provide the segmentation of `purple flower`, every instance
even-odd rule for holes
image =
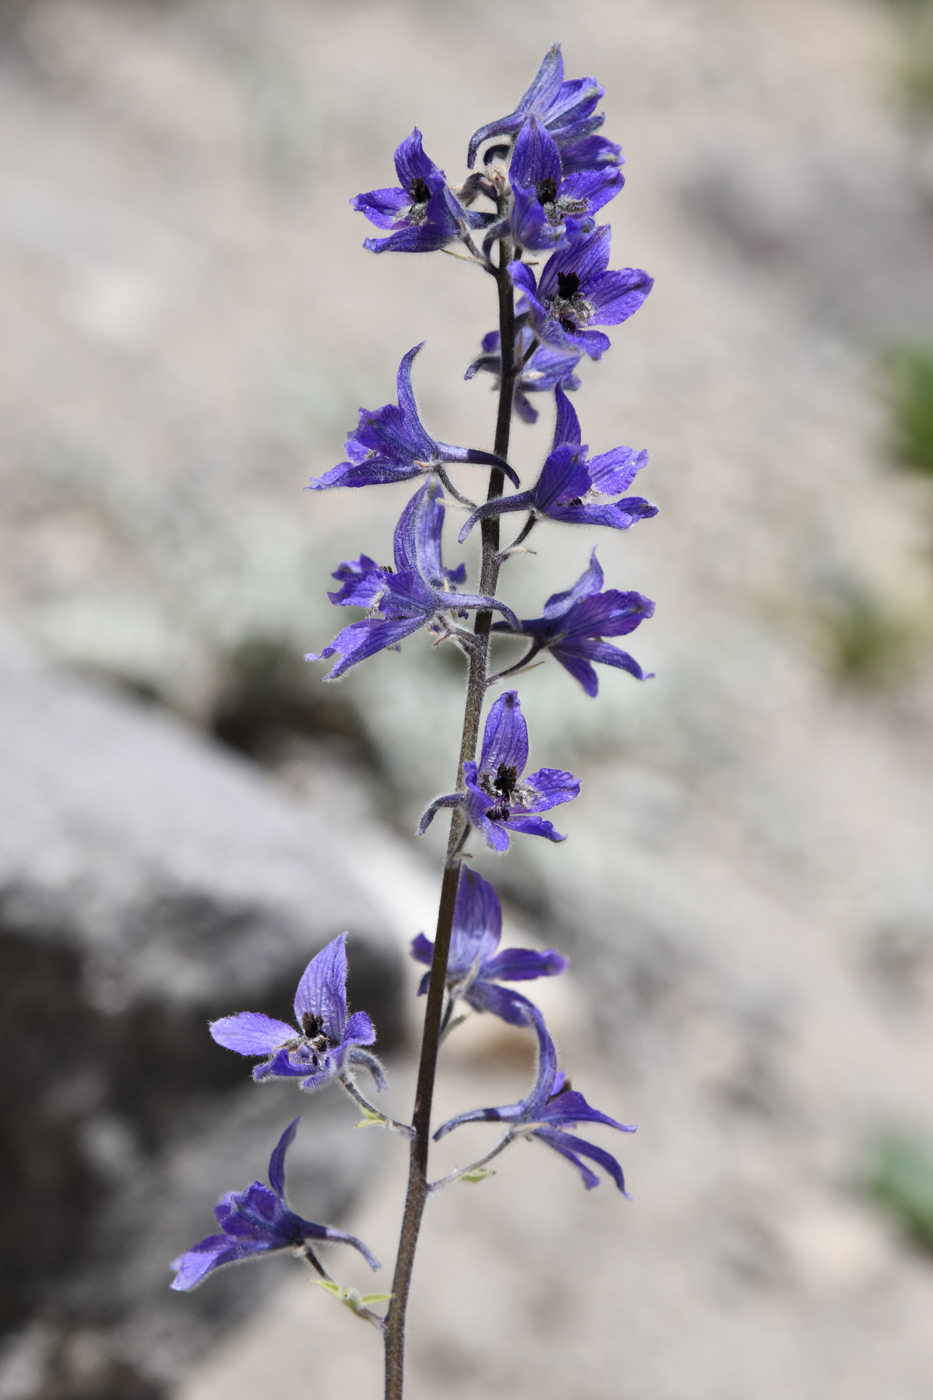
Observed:
[[[649,679],[652,673],[645,673],[632,656],[604,641],[602,637],[626,635],[654,613],[655,604],[639,592],[602,591],[603,573],[593,549],[590,565],[571,590],[553,595],[547,601],[542,618],[522,621],[520,634],[533,640],[531,650],[518,665],[523,667],[542,650],[548,650],[581,684],[588,695],[595,696],[598,691],[598,678],[592,663],[597,662],[624,669],[639,680]],[[497,623],[493,630],[511,632],[509,625]]]
[[[526,949],[509,949],[499,952],[502,919],[499,899],[493,886],[471,869],[462,866],[453,923],[447,973],[447,985],[451,1000],[461,998],[479,1012],[488,1011],[515,1025],[527,1025],[531,1003],[520,994],[496,984],[503,982],[524,981],[561,974],[568,966],[567,959],[553,949],[542,953]],[[412,942],[411,949],[414,959],[430,967],[435,945],[420,933]],[[430,972],[423,976],[418,995],[426,994]]]
[[[565,174],[557,144],[536,115],[531,115],[522,127],[515,144],[510,167],[513,200],[510,218],[512,235],[520,247],[539,250],[549,250],[566,241],[568,234],[578,230],[591,231],[594,226],[592,215],[617,195],[624,184],[624,175],[615,165],[595,170],[580,170]],[[496,236],[496,226],[492,226],[487,237]]]
[[[598,325],[614,325],[625,321],[641,306],[653,286],[653,279],[640,269],[607,270],[610,253],[611,228],[607,224],[590,233],[576,233],[547,261],[538,284],[530,267],[521,261],[508,264],[514,285],[524,296],[518,307],[519,313],[526,312],[541,338],[563,346],[576,346],[597,360],[612,345],[606,334],[591,328]]]
[[[395,151],[395,164],[400,186],[375,190],[355,196],[351,201],[352,206],[379,227],[392,230],[388,238],[364,240],[364,247],[372,251],[425,252],[434,251],[462,237],[468,228],[480,226],[489,221],[487,217],[464,209],[449,190],[444,173],[424,154],[421,132],[416,127]]]
[[[346,991],[347,963],[345,947],[346,933],[334,939],[310,961],[299,983],[293,1003],[297,1028],[258,1012],[242,1012],[210,1023],[210,1034],[218,1044],[245,1056],[263,1057],[264,1061],[253,1069],[253,1078],[258,1081],[269,1078],[300,1078],[300,1088],[312,1092],[336,1078],[344,1078],[351,1066],[361,1065],[369,1069],[379,1089],[385,1087],[385,1076],[377,1058],[359,1047],[373,1044],[377,1036],[367,1012],[347,1013]]]
[[[572,405],[558,384],[556,391],[557,417],[553,446],[535,486],[528,491],[486,502],[474,511],[460,531],[461,544],[479,519],[527,509],[535,519],[546,518],[572,523],[609,526],[618,529],[627,529],[638,520],[653,517],[658,509],[641,497],[625,497],[612,503],[608,498],[627,490],[639,470],[647,464],[648,454],[622,446],[587,461],[588,448],[582,444],[579,421]]]
[[[272,1190],[257,1180],[243,1192],[229,1192],[222,1197],[214,1212],[223,1233],[208,1236],[172,1262],[171,1267],[178,1272],[170,1287],[178,1291],[192,1290],[217,1268],[286,1248],[298,1249],[309,1240],[323,1240],[346,1243],[359,1250],[373,1269],[381,1267],[372,1253],[358,1238],[335,1228],[309,1222],[292,1212],[285,1200],[285,1154],[295,1135],[300,1118],[296,1118],[282,1136],[272,1154],[269,1164],[269,1179]]]
[[[562,153],[567,152],[569,159],[564,162],[564,172],[621,163],[619,147],[602,138],[593,138],[592,134],[604,123],[604,114],[595,114],[595,107],[604,94],[604,88],[592,77],[564,82],[564,68],[560,45],[556,43],[547,53],[534,79],[512,113],[477,130],[470,140],[467,165],[473,167],[479,147],[487,139],[498,136],[515,138],[529,117],[537,117],[556,142]]]
[[[580,784],[573,774],[562,770],[541,769],[522,780],[528,757],[527,725],[521,712],[517,691],[504,692],[492,706],[486,720],[480,764],[468,760],[463,766],[466,789],[434,799],[422,818],[418,831],[422,836],[440,808],[463,807],[470,824],[482,832],[488,844],[497,851],[508,850],[510,832],[538,835],[553,841],[564,841],[566,837],[555,831],[553,825],[536,814],[573,799],[579,794]]]
[[[468,609],[497,610],[518,628],[514,613],[498,600],[482,595],[472,595],[453,591],[465,577],[464,565],[453,571],[444,569],[441,560],[441,537],[444,515],[441,493],[434,482],[428,481],[408,503],[396,527],[394,544],[395,570],[378,568],[367,556],[343,563],[332,576],[343,583],[341,590],[328,595],[334,604],[376,607],[383,613],[383,618],[369,618],[350,624],[319,654],[308,654],[306,660],[320,660],[339,654],[341,659],[323,679],[332,681],[363,660],[387,648],[397,648],[402,641],[427,624],[444,636],[457,630],[443,618],[449,611],[463,616]]]
[[[308,489],[320,490],[335,486],[355,487],[409,480],[430,471],[443,463],[467,462],[501,467],[516,486],[518,479],[512,468],[499,457],[479,450],[458,447],[432,439],[421,422],[411,384],[411,368],[415,357],[423,347],[423,342],[410,350],[402,359],[397,375],[398,404],[388,404],[374,411],[359,409],[359,426],[351,432],[346,442],[346,450],[350,460],[339,464],[318,479],[312,479]]]
[[[623,1132],[635,1132],[635,1127],[622,1124],[589,1106],[582,1095],[572,1089],[562,1073],[558,1072],[556,1050],[540,1013],[532,1006],[529,1018],[538,1036],[540,1050],[537,1082],[527,1098],[517,1103],[496,1108],[479,1109],[459,1115],[442,1125],[434,1135],[436,1141],[465,1122],[492,1121],[510,1124],[513,1135],[533,1137],[545,1143],[573,1163],[580,1172],[587,1190],[597,1186],[600,1178],[581,1159],[588,1158],[603,1168],[616,1183],[620,1191],[627,1196],[622,1168],[611,1154],[567,1131],[582,1122],[600,1123]]]
[[[533,349],[536,335],[527,324],[521,327],[517,341],[516,352],[521,368],[515,379],[513,401],[516,412],[527,423],[535,423],[539,414],[526,397],[530,393],[553,390],[558,384],[568,391],[579,389],[581,380],[574,373],[583,352],[575,347],[566,348],[542,343]],[[502,366],[500,333],[494,330],[483,337],[482,353],[467,369],[464,378],[470,380],[480,369],[496,375],[496,389],[501,381]]]

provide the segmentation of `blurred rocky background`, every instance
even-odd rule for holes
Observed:
[[[5,1055],[0,1400],[101,1400],[179,1392],[187,1400],[322,1393],[379,1394],[378,1339],[281,1260],[224,1274],[191,1298],[168,1294],[166,1261],[208,1230],[216,1196],[263,1173],[270,1144],[296,1100],[252,1087],[202,1030],[210,1014],[256,1003],[280,1013],[306,956],[346,926],[358,945],[355,1004],[372,1010],[393,1060],[396,1109],[409,1097],[411,1021],[403,946],[428,921],[443,833],[410,839],[424,800],[449,786],[459,724],[460,665],[419,638],[329,688],[299,659],[338,630],[325,592],[335,563],[362,550],[382,560],[407,491],[302,495],[305,481],[337,462],[358,406],[387,402],[401,353],[426,338],[415,379],[426,421],[446,440],[492,443],[490,385],[461,378],[495,312],[484,279],[448,257],[374,258],[347,197],[390,181],[392,148],[417,123],[432,157],[455,177],[473,128],[509,109],[556,37],[572,75],[595,72],[606,86],[607,133],[624,144],[628,184],[612,210],[615,265],[647,266],[658,283],[576,397],[586,439],[598,451],[622,441],[652,453],[643,484],[662,514],[623,537],[597,539],[608,580],[659,600],[631,649],[658,677],[643,686],[609,673],[594,704],[553,664],[522,679],[535,763],[574,768],[585,795],[562,815],[567,845],[477,861],[508,897],[507,933],[570,953],[573,980],[548,992],[566,1066],[592,1102],[641,1129],[620,1146],[635,1203],[583,1190],[563,1162],[518,1146],[490,1182],[441,1197],[429,1219],[412,1302],[411,1394],[643,1400],[929,1400],[933,1360],[933,854],[933,8],[923,0],[593,0],[453,6],[356,0],[9,0],[0,10],[0,473],[0,668],[0,915]],[[386,1261],[392,1257],[405,1149],[379,1135],[350,1132],[350,1106],[326,1096],[306,1104],[291,1192],[302,1213],[350,1222]],[[528,1082],[527,1046],[472,1022],[452,1045],[443,1103],[506,1102]],[[594,540],[551,526],[503,580],[519,613],[579,576]],[[516,467],[534,473],[549,437],[548,417],[517,435]]]

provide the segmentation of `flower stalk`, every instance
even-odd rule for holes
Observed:
[[[451,819],[425,1010],[415,1101],[408,1184],[389,1308],[385,1328],[385,1400],[403,1400],[405,1325],[412,1272],[423,1213],[431,1190],[428,1174],[432,1106],[445,1003],[448,964],[467,819],[461,808],[454,808]],[[511,433],[513,387],[516,369],[514,352],[515,332],[514,291],[507,270],[513,252],[507,239],[499,243],[499,263],[494,273],[497,284],[502,368],[498,399],[494,451],[496,456],[507,459]],[[486,688],[492,613],[480,610],[474,624],[475,644],[470,650],[457,780],[457,789],[465,787],[464,764],[474,761]],[[500,568],[498,517],[482,521],[481,591],[494,597]],[[501,497],[505,479],[503,469],[492,466],[486,500]]]

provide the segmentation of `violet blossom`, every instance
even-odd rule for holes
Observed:
[[[536,116],[561,148],[565,172],[621,164],[620,149],[616,144],[592,135],[604,123],[604,114],[595,114],[595,107],[604,95],[604,88],[593,77],[564,81],[564,67],[560,44],[555,44],[547,53],[534,78],[513,112],[482,127],[475,132],[469,143],[467,164],[472,169],[481,143],[493,137],[515,138],[528,118]]]
[[[242,1012],[213,1021],[208,1029],[215,1042],[242,1055],[264,1058],[253,1070],[253,1079],[300,1078],[300,1089],[311,1092],[336,1079],[345,1078],[355,1065],[368,1068],[380,1090],[385,1087],[385,1075],[377,1058],[361,1048],[375,1043],[376,1035],[370,1016],[361,1010],[348,1016],[346,995],[347,965],[345,944],[347,933],[334,939],[310,961],[299,982],[294,1001],[296,1027],[257,1012]]]
[[[574,372],[583,352],[575,347],[564,347],[543,343],[535,346],[535,332],[526,324],[521,329],[517,338],[516,352],[520,368],[515,377],[512,406],[525,423],[534,424],[539,414],[526,396],[530,393],[549,391],[560,385],[566,392],[579,389],[581,381]],[[495,377],[495,389],[500,387],[502,367],[500,334],[497,330],[484,335],[482,342],[482,354],[472,362],[463,377],[470,381],[479,370],[491,372]]]
[[[642,304],[653,286],[653,279],[643,270],[630,268],[608,271],[612,228],[605,224],[589,233],[575,232],[548,260],[538,281],[529,265],[520,261],[509,263],[514,287],[524,295],[517,308],[520,314],[527,314],[537,333],[544,339],[563,346],[576,346],[596,360],[612,345],[608,336],[592,327],[620,324],[629,318]]]
[[[443,636],[459,636],[457,625],[446,618],[447,613],[463,616],[471,609],[499,611],[515,627],[520,626],[511,610],[495,598],[458,592],[454,587],[466,577],[463,564],[452,572],[443,568],[441,560],[441,537],[444,515],[441,492],[431,480],[409,501],[396,527],[394,545],[395,570],[379,568],[368,556],[342,563],[332,576],[344,585],[329,597],[334,604],[376,607],[384,617],[370,617],[348,625],[320,654],[307,654],[306,660],[324,660],[338,653],[341,658],[323,679],[334,681],[353,666],[384,649],[397,648],[402,641],[426,625]]]
[[[424,252],[435,251],[464,236],[469,228],[477,228],[490,221],[490,217],[464,209],[449,189],[445,175],[423,151],[421,132],[416,128],[395,150],[395,164],[400,186],[373,190],[356,196],[349,203],[378,227],[393,230],[387,238],[364,240],[364,247],[371,251]]]
[[[518,479],[511,467],[496,455],[479,450],[459,447],[435,440],[428,434],[420,418],[411,383],[412,362],[423,346],[423,342],[410,350],[402,359],[397,374],[398,404],[387,404],[376,410],[360,409],[358,426],[350,433],[345,445],[349,460],[341,463],[310,482],[308,490],[321,490],[336,486],[358,487],[413,479],[446,463],[475,463],[501,467],[517,487]]]
[[[590,1106],[579,1092],[573,1090],[562,1072],[558,1072],[556,1050],[539,1011],[532,1007],[528,1018],[537,1033],[539,1044],[539,1059],[537,1080],[528,1097],[520,1102],[496,1108],[477,1109],[451,1118],[435,1132],[434,1139],[438,1140],[457,1127],[468,1122],[491,1121],[509,1124],[509,1136],[526,1136],[544,1142],[577,1167],[588,1190],[599,1184],[599,1177],[582,1159],[587,1158],[603,1168],[615,1182],[622,1194],[628,1197],[621,1165],[609,1152],[567,1131],[582,1122],[602,1124],[627,1133],[634,1132],[636,1127],[620,1123]]]
[[[648,453],[621,446],[587,461],[588,446],[582,445],[580,426],[576,411],[558,384],[555,391],[557,415],[552,449],[543,466],[537,483],[528,491],[486,502],[475,510],[460,531],[459,540],[463,542],[477,521],[515,511],[530,511],[533,520],[549,518],[559,521],[627,529],[637,521],[657,515],[657,508],[641,497],[624,497],[615,501],[608,499],[626,491],[637,473],[648,463]]]
[[[530,980],[562,973],[568,966],[567,959],[553,949],[540,953],[534,950],[509,948],[499,952],[502,923],[500,902],[493,886],[472,869],[462,865],[454,914],[447,970],[447,986],[451,1000],[464,999],[474,1010],[493,1013],[511,1024],[523,1026],[528,1023],[530,1004],[526,998],[498,983]],[[416,960],[430,967],[435,945],[421,933],[411,943],[411,953]],[[430,976],[428,971],[420,982],[418,995],[426,994]]]
[[[555,842],[567,839],[537,814],[573,799],[579,794],[580,784],[571,772],[544,768],[522,779],[528,758],[527,727],[516,690],[509,690],[497,699],[487,717],[479,766],[471,760],[463,763],[465,789],[436,798],[420,820],[419,834],[424,834],[439,809],[462,807],[469,823],[483,834],[489,846],[498,851],[508,850],[510,832],[538,835]]]
[[[579,681],[588,695],[594,698],[598,691],[598,678],[592,663],[597,662],[625,670],[639,680],[651,678],[630,654],[602,640],[602,637],[626,635],[654,614],[655,604],[641,593],[610,590],[602,593],[603,573],[593,549],[589,566],[571,590],[553,595],[547,600],[542,618],[522,621],[518,634],[507,624],[495,623],[492,630],[528,637],[532,643],[531,650],[512,671],[524,666],[541,651],[547,650]]]
[[[625,183],[621,170],[614,166],[564,173],[558,145],[537,116],[531,115],[519,132],[512,155],[509,172],[513,201],[508,223],[515,241],[520,247],[537,250],[550,250],[563,243],[574,231],[592,231],[594,224],[592,216],[619,193]],[[498,235],[499,224],[488,229],[485,244]]]
[[[173,1261],[171,1267],[178,1272],[170,1287],[179,1291],[193,1290],[211,1273],[224,1266],[284,1249],[300,1251],[302,1246],[312,1240],[346,1243],[357,1249],[374,1270],[381,1266],[363,1241],[339,1229],[310,1222],[292,1212],[285,1199],[285,1154],[295,1135],[300,1118],[296,1118],[284,1132],[269,1160],[269,1187],[256,1180],[244,1192],[228,1192],[221,1199],[214,1212],[223,1233],[208,1236]]]

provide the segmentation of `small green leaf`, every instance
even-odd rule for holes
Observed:
[[[358,1128],[380,1127],[384,1128],[388,1126],[389,1120],[383,1115],[366,1107],[362,1107],[363,1118],[354,1126]]]
[[[457,1180],[470,1183],[477,1183],[495,1174],[495,1170],[485,1167],[479,1167],[463,1172]]]
[[[317,1279],[316,1283],[357,1314],[374,1303],[390,1301],[392,1294],[376,1294],[362,1295],[355,1287],[343,1286],[329,1280]]]

